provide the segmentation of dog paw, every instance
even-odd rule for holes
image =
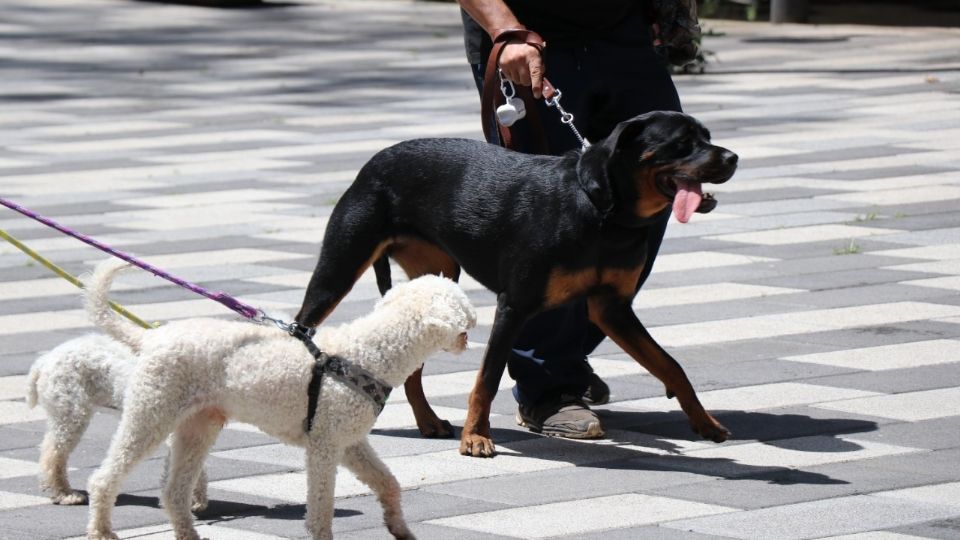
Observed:
[[[711,416],[708,413],[705,420],[696,424],[692,424],[693,430],[703,438],[717,443],[721,443],[727,440],[730,436],[731,432]]]
[[[73,491],[69,493],[56,495],[51,498],[53,503],[57,505],[84,505],[88,504],[88,497],[86,493],[79,491]]]
[[[476,434],[470,434],[464,433],[461,439],[460,452],[462,455],[476,457],[493,457],[496,453],[493,441],[488,437]]]
[[[204,512],[208,508],[209,504],[207,500],[201,501],[196,501],[192,503],[191,508],[191,512],[196,514]]]
[[[454,435],[454,429],[450,422],[445,420],[438,419],[434,422],[417,425],[422,437],[427,438],[452,438]]]

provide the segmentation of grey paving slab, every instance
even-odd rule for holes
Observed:
[[[960,531],[960,518],[953,518],[949,519],[934,520],[924,523],[919,523],[890,529],[891,533],[928,538],[946,540],[950,540],[956,537]]]
[[[572,500],[663,488],[676,485],[691,484],[698,486],[713,481],[703,475],[667,469],[636,469],[631,462],[604,461],[601,466],[587,466],[525,474],[448,483],[426,488],[430,492],[473,498],[484,501],[503,502],[513,505],[522,506]],[[624,451],[623,456],[636,452]]]
[[[882,371],[851,373],[825,376],[817,378],[814,382],[824,385],[858,389],[883,393],[892,393],[909,392],[951,387],[960,384],[960,371],[954,363],[930,366],[920,366],[911,368]]]
[[[594,364],[611,386],[613,403],[597,408],[610,437],[592,444],[540,437],[516,426],[510,389],[500,390],[492,406],[492,433],[503,454],[489,461],[458,457],[458,440],[422,440],[412,422],[394,414],[371,440],[404,484],[404,511],[419,538],[506,538],[538,519],[546,525],[570,512],[590,512],[576,538],[814,537],[843,532],[889,530],[936,538],[956,531],[956,512],[875,493],[918,486],[942,497],[956,481],[958,414],[914,422],[838,411],[825,407],[869,391],[884,399],[921,390],[957,388],[957,362],[878,371],[787,361],[786,357],[960,337],[960,319],[914,316],[913,309],[960,307],[958,291],[904,284],[936,273],[887,267],[938,260],[943,269],[958,259],[957,111],[957,34],[954,30],[749,24],[709,21],[708,46],[719,54],[704,76],[676,76],[684,106],[742,158],[738,175],[718,192],[718,210],[687,225],[671,224],[661,252],[662,258],[646,285],[660,299],[637,310],[654,333],[687,328],[708,330],[666,346],[682,365],[702,399],[735,434],[722,446],[698,440],[676,403],[663,398],[663,385],[608,339],[596,350]],[[219,10],[169,4],[66,0],[52,10],[11,0],[0,33],[0,85],[0,174],[5,195],[150,260],[182,257],[174,272],[252,302],[295,313],[319,250],[324,220],[365,160],[384,145],[427,133],[479,139],[478,102],[462,52],[458,11],[453,3],[319,0],[255,10]],[[77,297],[44,289],[50,273],[0,246],[0,538],[65,538],[84,534],[86,509],[43,505],[33,468],[44,427],[18,398],[23,376],[39,352],[89,330],[77,318]],[[276,473],[301,476],[300,452],[250,430],[226,429],[216,444],[209,471],[221,484],[201,521],[222,528],[215,538],[253,534],[304,539],[302,499],[276,500]],[[122,528],[164,525],[166,518],[156,505],[161,451],[128,478],[117,514]],[[0,224],[76,274],[104,256],[15,216],[0,215]],[[374,496],[338,496],[334,524],[338,539],[386,537]],[[700,503],[727,506],[729,514],[636,526],[629,510],[608,516],[599,509],[641,494],[681,515]],[[116,422],[99,416],[72,457],[71,477],[81,484],[101,461]],[[116,298],[188,315],[200,305],[173,287],[135,280],[135,291],[117,291]],[[483,351],[473,348],[461,356],[437,355],[424,367],[429,390],[442,381],[472,381]],[[372,283],[362,282],[328,319],[332,325],[365,314],[379,294]],[[470,383],[428,399],[461,427]],[[794,327],[809,311],[828,315],[833,308],[857,314],[828,331]],[[469,338],[480,344],[489,337],[494,294],[471,289],[482,322]],[[930,258],[893,257],[874,251],[937,245]],[[760,286],[792,287],[802,292],[725,297]],[[874,321],[872,312],[896,301],[905,309]],[[834,255],[854,238],[859,255]],[[732,257],[741,263],[727,267],[703,262]],[[206,255],[233,249],[234,258]],[[473,530],[492,519],[491,531]]]
[[[796,471],[780,471],[758,475],[746,478],[722,479],[715,481],[645,490],[649,494],[712,504],[733,506],[750,510],[871,493],[880,491],[913,487],[938,481],[937,476],[919,471],[895,471],[880,473],[880,464],[872,465],[875,461],[883,461],[884,457],[855,463],[842,463],[809,468],[804,472],[816,472],[829,479],[819,483],[802,481]]]
[[[850,496],[752,511],[672,522],[663,526],[705,533],[727,534],[735,538],[775,538],[790,539],[813,538],[882,529],[940,518],[954,517],[959,508],[953,507],[920,504],[868,496]]]
[[[803,333],[785,337],[784,340],[815,344],[837,348],[859,348],[894,343],[927,340],[937,336],[947,338],[957,336],[958,325],[951,323],[925,322],[920,324],[907,323],[876,325],[868,325],[848,330]]]
[[[727,537],[715,535],[708,535],[654,526],[646,526],[642,527],[631,527],[606,530],[595,533],[572,535],[560,538],[591,540],[628,540],[640,538],[655,540],[703,540],[723,538]]]

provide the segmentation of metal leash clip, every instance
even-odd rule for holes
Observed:
[[[586,149],[590,146],[588,141],[585,140],[577,129],[574,124],[574,115],[564,110],[560,103],[560,100],[562,93],[559,88],[555,88],[555,92],[552,98],[545,98],[545,102],[547,106],[556,108],[560,114],[561,118],[561,122],[569,127],[580,144],[582,149]]]

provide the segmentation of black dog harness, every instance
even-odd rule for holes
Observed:
[[[307,416],[304,422],[304,430],[309,433],[311,431],[319,397],[323,375],[327,373],[370,399],[375,406],[377,416],[382,411],[393,388],[381,381],[365,369],[349,362],[342,357],[329,355],[320,350],[311,339],[316,331],[294,322],[290,325],[289,330],[290,335],[300,340],[315,359],[311,380],[308,387],[308,409]]]

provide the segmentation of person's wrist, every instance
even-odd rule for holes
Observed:
[[[495,42],[505,34],[513,32],[522,31],[526,31],[527,29],[524,25],[517,23],[517,24],[500,27],[494,29],[490,34],[491,40]]]

